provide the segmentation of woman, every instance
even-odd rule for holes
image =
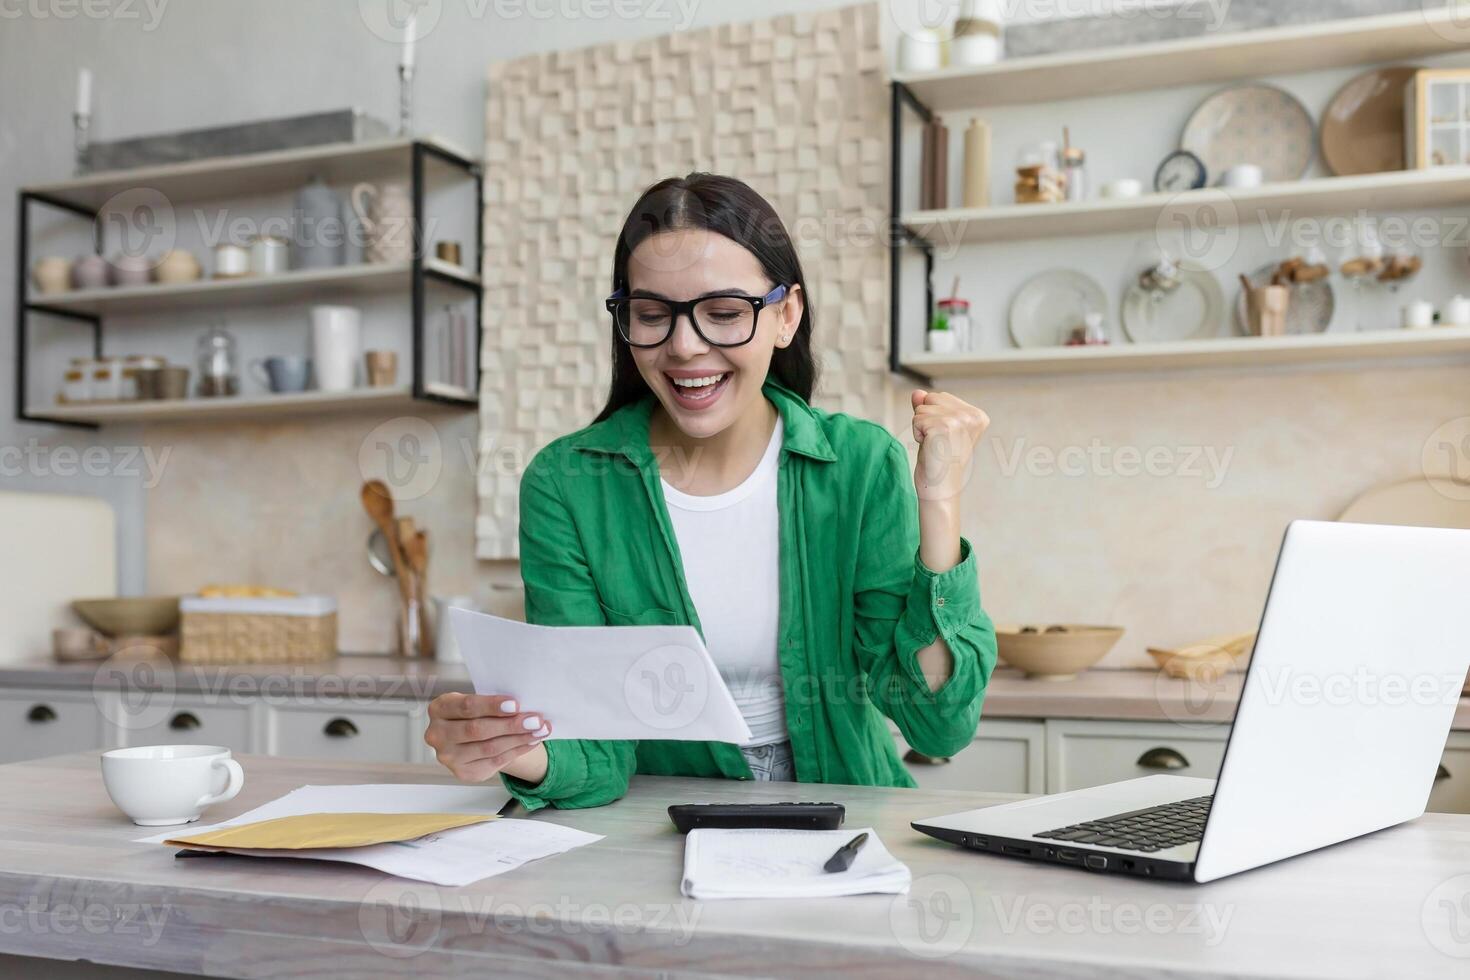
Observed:
[[[893,718],[909,745],[925,755],[952,756],[971,741],[995,658],[994,630],[980,603],[974,555],[960,532],[960,494],[974,447],[989,423],[984,413],[950,394],[914,390],[912,431],[921,448],[912,477],[901,444],[875,423],[813,408],[812,311],[797,253],[771,205],[738,179],[698,173],[657,183],[636,202],[621,232],[613,262],[612,386],[606,406],[591,426],[553,441],[534,458],[521,483],[520,546],[528,622],[553,625],[694,624],[753,732],[748,745],[681,741],[546,740],[556,722],[506,696],[447,694],[432,701],[425,739],[460,780],[481,781],[497,774],[527,808],[597,806],[620,798],[632,773],[911,786],[883,717]]]

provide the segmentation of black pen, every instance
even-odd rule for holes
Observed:
[[[828,872],[842,872],[848,870],[859,852],[866,843],[869,835],[865,832],[858,835],[846,844],[839,848],[824,865],[824,870]]]

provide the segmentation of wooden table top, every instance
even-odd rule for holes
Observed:
[[[605,835],[605,840],[463,888],[438,888],[346,864],[227,857],[176,861],[173,848],[132,843],[144,833],[126,821],[105,796],[95,751],[0,767],[0,915],[0,952],[224,976],[258,977],[423,975],[756,975],[1106,977],[1464,977],[1470,959],[1470,816],[1432,814],[1400,827],[1200,887],[1107,876],[960,851],[912,831],[909,820],[1004,801],[1003,796],[873,788],[636,777],[627,798],[604,808],[534,815]],[[696,902],[679,896],[682,842],[666,818],[669,802],[833,800],[847,804],[849,826],[872,826],[915,876],[911,894],[812,900]],[[306,784],[452,781],[437,767],[242,756],[247,785],[237,799],[209,810],[206,820],[223,820]]]

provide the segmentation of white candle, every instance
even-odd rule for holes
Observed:
[[[401,60],[401,66],[406,69],[413,69],[415,62],[416,27],[417,14],[415,10],[409,17],[406,23],[404,33],[403,50]]]
[[[76,108],[76,113],[80,115],[89,115],[91,108],[92,86],[92,72],[86,68],[79,69]]]

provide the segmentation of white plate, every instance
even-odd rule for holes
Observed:
[[[1021,286],[1012,301],[1009,314],[1009,325],[1012,338],[1018,348],[1028,348],[1061,346],[1072,329],[1083,325],[1085,315],[1091,311],[1107,315],[1108,305],[1104,289],[1089,276],[1073,270],[1058,269],[1040,273]]]
[[[1130,339],[1139,344],[1157,343],[1204,339],[1218,336],[1225,317],[1225,302],[1223,290],[1213,274],[1196,266],[1180,265],[1181,284],[1173,292],[1157,293],[1146,290],[1136,284],[1129,288],[1124,298],[1121,312],[1124,329]]]
[[[1314,129],[1311,115],[1295,97],[1279,88],[1265,85],[1244,85],[1219,91],[1202,102],[1186,124],[1180,142],[1181,148],[1194,152],[1206,164],[1209,184],[1217,184],[1224,173],[1232,167],[1243,164],[1260,166],[1266,183],[1299,180],[1309,168],[1314,154]]]

